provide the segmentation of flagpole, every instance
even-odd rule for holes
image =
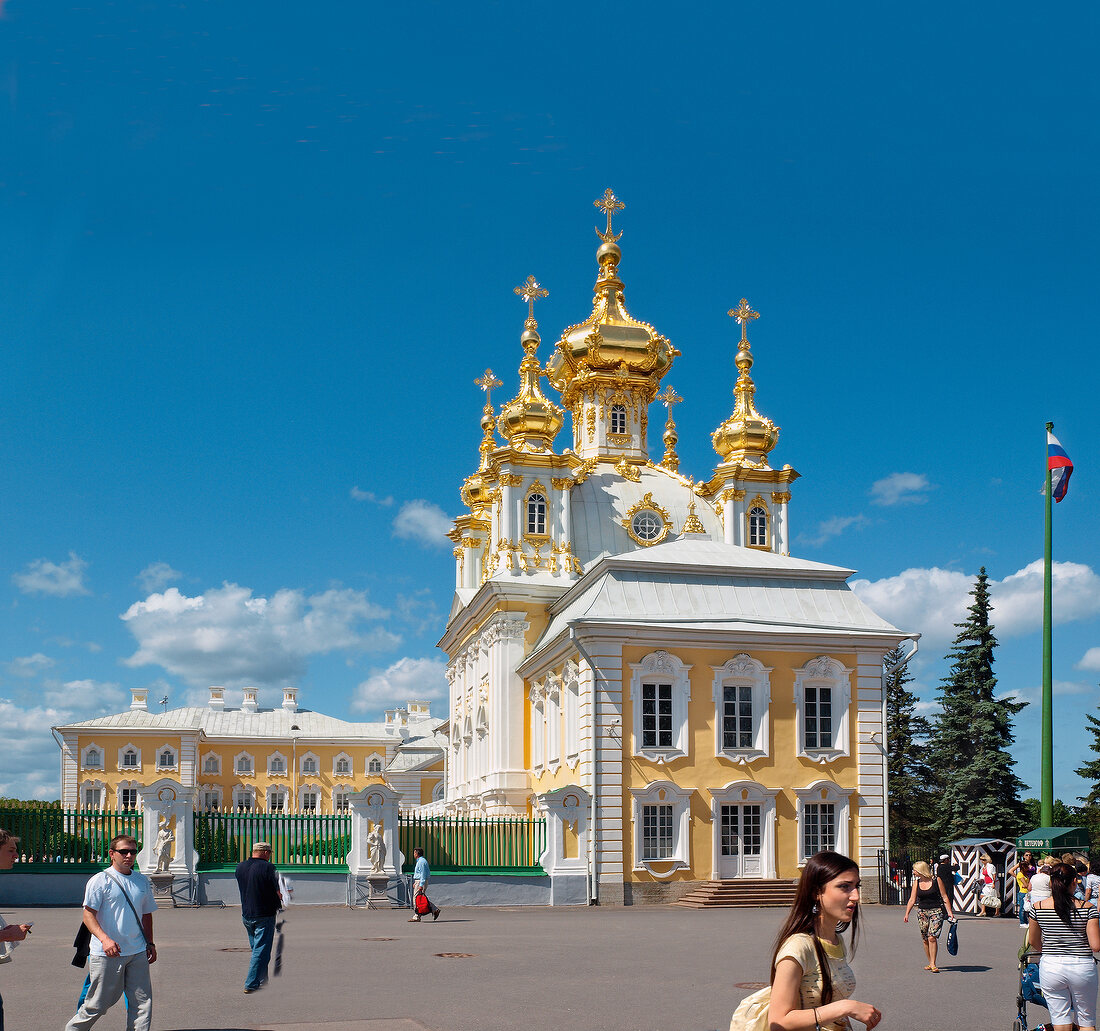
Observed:
[[[1040,808],[1040,822],[1043,827],[1053,827],[1053,759],[1052,670],[1051,628],[1052,624],[1052,490],[1047,441],[1044,437],[1045,499],[1044,597],[1043,626],[1042,740]],[[1047,434],[1053,431],[1054,423],[1046,422]]]

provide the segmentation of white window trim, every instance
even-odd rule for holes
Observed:
[[[232,791],[231,802],[232,810],[236,812],[239,808],[239,801],[242,799],[248,799],[250,804],[248,811],[255,813],[257,812],[255,787],[251,785],[242,785],[238,784],[233,787]]]
[[[119,748],[117,758],[119,772],[140,772],[142,768],[142,754],[141,749],[131,744],[127,744]],[[124,766],[122,761],[124,754],[129,751],[136,752],[137,764],[132,766]]]
[[[135,793],[135,805],[132,810],[126,811],[141,811],[143,807],[140,792],[141,783],[136,780],[125,780],[118,783],[115,790],[116,798],[116,810],[123,811],[123,804],[122,794],[123,790],[133,790]]]
[[[545,703],[546,732],[546,768],[552,773],[556,773],[561,765],[561,681],[556,675],[550,674],[546,680]]]
[[[222,786],[211,784],[202,784],[198,787],[196,798],[201,811],[208,812],[215,811],[205,803],[205,795],[208,793],[214,794],[217,799],[217,809],[220,813],[224,808],[224,798]]]
[[[301,775],[313,777],[319,776],[321,771],[321,766],[320,757],[315,753],[311,751],[307,751],[299,757],[299,771]],[[306,770],[305,765],[308,759],[312,759],[315,765],[312,771]]]
[[[445,800],[446,794],[446,785],[443,779],[440,779],[433,788],[432,793],[432,802],[436,802]]]
[[[284,785],[270,785],[266,788],[264,798],[266,812],[277,812],[288,813],[291,811],[289,807],[290,801],[288,788]],[[282,801],[282,808],[276,811],[272,806],[272,798],[279,797]]]
[[[80,757],[80,765],[81,769],[89,769],[103,771],[105,767],[105,749],[94,742],[90,742],[81,750]],[[99,763],[93,766],[89,766],[87,760],[87,753],[93,749],[98,753],[99,759]]]
[[[342,809],[338,806],[338,799],[340,795],[346,795],[349,801],[351,796],[355,793],[355,789],[353,785],[346,783],[334,785],[331,792],[332,810],[333,813],[350,812],[350,805]]]
[[[530,690],[531,714],[530,736],[531,748],[531,767],[533,775],[539,777],[545,772],[546,756],[546,714],[545,687],[542,682],[533,683]]]
[[[220,775],[222,768],[222,759],[219,753],[213,751],[209,751],[202,756],[200,768],[200,775],[211,776]],[[215,762],[215,768],[212,770],[208,770],[206,764],[211,757]]]
[[[851,678],[852,670],[845,667],[837,660],[829,656],[822,655],[811,660],[795,673],[794,698],[796,714],[797,756],[824,764],[850,755],[849,711],[851,706]],[[827,687],[832,689],[833,744],[831,748],[806,748],[804,743],[805,687]]]
[[[735,805],[756,804],[761,806],[761,818],[763,870],[761,877],[771,879],[776,877],[775,847],[776,839],[776,797],[779,789],[766,789],[756,782],[748,780],[737,780],[717,789],[709,789],[712,797],[711,814],[714,829],[712,837],[712,879],[721,880],[721,805]]]
[[[746,653],[741,653],[728,660],[722,667],[712,667],[714,674],[713,682],[715,710],[715,756],[741,764],[747,764],[770,755],[770,674],[774,668],[767,667]],[[752,689],[753,728],[753,747],[748,749],[740,748],[724,748],[723,741],[724,690],[726,686],[736,687],[747,686]]]
[[[170,744],[166,743],[156,748],[155,753],[155,767],[157,771],[178,771],[179,767],[179,759],[180,753],[178,748]],[[162,754],[166,751],[172,752],[173,757],[173,761],[171,765],[161,765]]]
[[[304,805],[304,798],[305,794],[309,793],[316,794],[317,804],[313,812],[318,813],[322,812],[324,794],[319,784],[315,783],[302,784],[298,789],[297,808],[298,813],[306,812]]]
[[[565,666],[562,677],[564,699],[563,706],[565,763],[571,770],[575,770],[579,762],[580,754],[580,684],[579,671],[575,663],[570,660]]]
[[[354,775],[354,759],[348,752],[339,752],[333,759],[333,763],[332,772],[333,776],[350,777]],[[347,769],[343,771],[338,769],[338,764],[341,759],[347,760]]]
[[[288,761],[287,756],[277,750],[268,755],[266,762],[267,775],[270,777],[280,777],[284,778],[289,776],[290,763]],[[275,770],[272,768],[274,759],[280,759],[282,762],[282,770]]]
[[[638,871],[645,870],[658,879],[666,879],[679,869],[691,868],[690,800],[694,790],[681,788],[669,781],[654,781],[640,789],[630,789],[633,797],[632,808],[633,834],[633,870]],[[667,859],[647,860],[642,859],[643,841],[642,807],[646,805],[671,805],[673,809],[673,855]]]
[[[254,755],[246,751],[243,751],[236,754],[233,759],[233,771],[234,775],[239,777],[244,776],[255,777],[256,773],[256,764]],[[239,767],[239,760],[246,757],[250,762],[250,769],[246,772],[242,772]]]
[[[796,796],[796,844],[799,868],[803,867],[808,857],[802,855],[803,845],[802,831],[804,806],[809,803],[833,803],[836,808],[836,834],[835,851],[847,856],[849,848],[849,834],[851,789],[845,789],[832,781],[820,779],[805,787],[793,789]]]
[[[86,803],[84,799],[85,791],[91,789],[100,791],[100,800],[97,809],[102,810],[106,804],[107,792],[107,786],[102,780],[86,780],[81,783],[78,790],[79,809],[86,809],[90,808]]]
[[[644,657],[640,663],[632,664],[631,695],[633,718],[633,754],[642,756],[657,763],[666,763],[688,755],[689,742],[688,707],[690,700],[690,681],[689,674],[692,667],[683,663],[680,659],[663,650],[657,650]],[[669,747],[654,746],[642,747],[642,687],[644,682],[655,682],[659,680],[670,682],[672,686],[672,703],[673,745]]]
[[[366,757],[364,770],[367,776],[382,776],[386,768],[386,756],[376,751]],[[370,768],[371,762],[376,759],[380,762],[380,769],[373,773]]]

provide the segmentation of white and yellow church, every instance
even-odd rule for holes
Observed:
[[[586,873],[590,898],[605,904],[676,899],[708,879],[793,879],[809,854],[830,847],[855,857],[872,888],[878,851],[887,841],[883,655],[914,635],[895,628],[868,609],[846,583],[854,571],[790,556],[789,504],[797,471],[770,463],[780,429],[756,408],[748,327],[757,316],[744,299],[729,313],[740,325],[733,413],[711,434],[717,462],[704,480],[680,472],[671,386],[659,391],[679,352],[661,332],[627,312],[612,218],[623,204],[608,190],[596,204],[605,213],[591,315],[562,332],[544,369],[533,303],[548,293],[532,278],[516,290],[528,304],[517,395],[494,412],[489,391],[500,383],[489,369],[477,383],[486,391],[479,466],[460,489],[466,511],[453,522],[456,590],[442,646],[450,685],[446,809],[474,815],[566,811],[556,862]],[[646,437],[655,401],[667,408],[660,460],[651,456]],[[572,447],[554,448],[568,414]],[[544,376],[557,398],[543,393]]]

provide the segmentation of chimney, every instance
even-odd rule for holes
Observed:
[[[132,699],[130,709],[138,711],[148,711],[147,699],[148,693],[148,688],[131,688]]]
[[[224,687],[220,686],[211,686],[209,689],[209,695],[208,708],[214,711],[223,711],[225,707],[224,692]]]
[[[257,702],[258,689],[254,687],[244,687],[243,692],[242,711],[248,713],[255,713],[258,708],[258,700]]]
[[[298,692],[298,688],[294,687],[284,687],[282,706],[287,712],[296,712],[298,708],[298,702],[297,698]]]
[[[430,718],[430,702],[424,701],[409,701],[407,704],[407,709],[410,721],[418,721]]]

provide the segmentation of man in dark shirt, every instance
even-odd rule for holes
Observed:
[[[242,920],[247,932],[252,950],[251,961],[244,987],[245,995],[254,992],[267,983],[268,968],[275,932],[276,916],[281,904],[277,868],[270,862],[271,844],[260,840],[253,845],[251,858],[240,863],[235,873],[241,896]]]

